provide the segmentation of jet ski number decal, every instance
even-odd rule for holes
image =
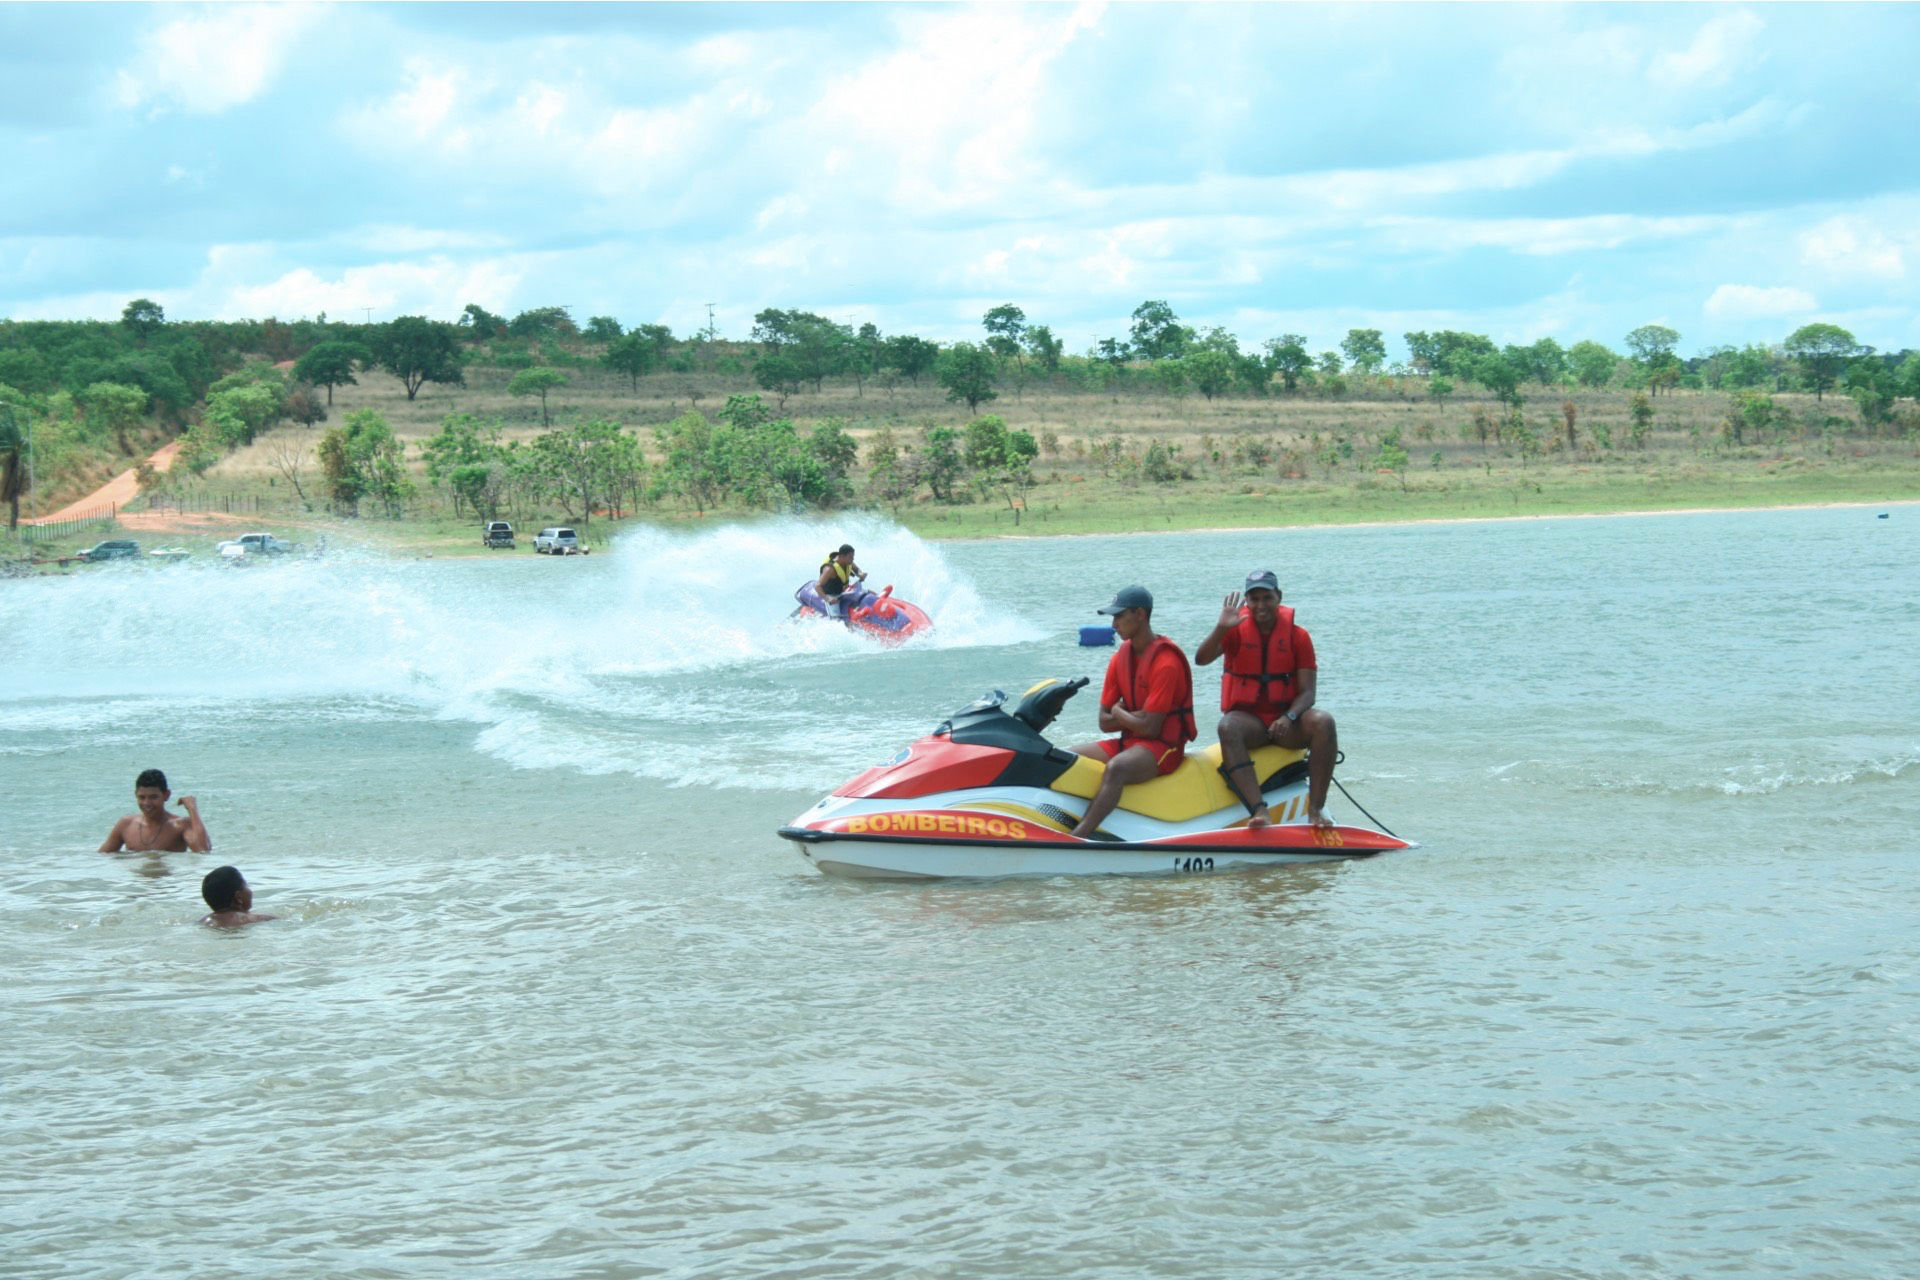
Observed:
[[[1173,870],[1181,872],[1209,872],[1214,870],[1214,859],[1210,857],[1191,857],[1183,858],[1175,857],[1173,861]]]
[[[1028,838],[1027,824],[1017,821],[957,814],[909,813],[886,813],[852,817],[846,821],[845,830],[851,834],[966,836],[986,838],[1023,840]]]

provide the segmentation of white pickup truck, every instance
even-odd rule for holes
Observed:
[[[245,534],[235,539],[222,541],[216,544],[216,551],[220,556],[230,559],[254,555],[276,555],[288,553],[294,549],[292,544],[268,533],[259,532]]]

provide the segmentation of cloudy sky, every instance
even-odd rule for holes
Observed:
[[[0,3],[0,317],[113,317],[136,295],[161,301],[171,318],[456,316],[469,301],[506,314],[543,304],[691,333],[713,316],[721,335],[743,337],[762,307],[796,308],[944,340],[977,337],[984,310],[1011,301],[1078,351],[1125,329],[1142,299],[1166,299],[1187,324],[1226,327],[1251,345],[1288,331],[1330,348],[1352,327],[1403,330],[1464,327],[1506,341],[1598,339],[1618,348],[1628,329],[1657,320],[1682,332],[1681,350],[1780,338],[1810,320],[1835,321],[1882,350],[1920,345],[1920,5],[1371,6],[1265,5],[570,5],[122,6]]]

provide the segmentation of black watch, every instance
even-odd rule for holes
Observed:
[[[1299,713],[1290,711],[1284,714],[1289,722],[1298,725],[1300,718]]]

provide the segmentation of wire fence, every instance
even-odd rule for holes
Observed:
[[[150,513],[201,514],[217,513],[234,514],[261,514],[267,509],[259,495],[201,493],[192,495],[153,493],[144,495],[138,500],[143,510]]]
[[[83,513],[73,518],[33,524],[21,523],[16,530],[17,537],[24,543],[41,543],[61,540],[81,532],[110,532],[118,525],[118,507],[110,503],[105,507]]]

